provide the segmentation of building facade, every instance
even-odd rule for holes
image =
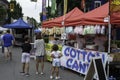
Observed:
[[[106,3],[108,0],[92,0],[91,5],[90,7],[89,5],[90,9],[91,10],[92,10]]]

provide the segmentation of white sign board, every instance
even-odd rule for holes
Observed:
[[[62,51],[63,57],[61,59],[61,66],[65,67],[80,73],[83,74],[85,74],[86,75],[88,68],[89,65],[91,60],[92,60],[93,57],[101,57],[104,65],[106,64],[107,60],[107,56],[108,54],[104,52],[90,51],[82,50],[78,49],[68,46],[63,46]]]

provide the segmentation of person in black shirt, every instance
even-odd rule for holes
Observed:
[[[26,42],[23,43],[21,47],[22,49],[22,54],[21,58],[22,66],[22,70],[21,74],[24,75],[29,76],[29,68],[30,56],[30,52],[32,48],[31,44],[30,43],[30,39],[27,37],[26,36],[24,41]],[[26,72],[25,73],[25,71],[26,71]]]

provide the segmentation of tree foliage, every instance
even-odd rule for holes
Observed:
[[[7,11],[7,3],[5,3],[5,2],[0,0],[0,26],[4,24],[8,16]]]
[[[6,8],[3,7],[3,5],[0,5],[0,25],[4,24],[5,21],[7,17],[7,12]]]
[[[13,3],[14,5],[14,11],[12,12],[11,13],[9,8],[9,16],[13,18],[14,19],[18,19],[23,16],[22,9],[20,5],[20,4],[15,1],[10,1],[10,4]],[[9,6],[10,6],[10,5],[9,5]]]
[[[76,7],[77,7],[81,10],[83,11],[81,7],[81,1],[83,0],[68,0],[67,8],[67,12],[71,11],[73,9]],[[60,15],[63,15],[63,11],[64,7],[63,8],[64,4],[64,0],[56,0],[57,7],[57,11],[55,12],[60,13],[62,13]],[[86,11],[84,12],[87,12],[91,9],[88,9],[92,6],[92,2],[96,1],[94,0],[85,0]],[[100,0],[104,3],[103,4],[107,2],[109,0]],[[57,15],[58,17],[59,15],[59,14]],[[60,6],[59,7],[59,5],[60,5]],[[60,9],[62,10],[59,10]]]
[[[9,5],[9,9],[7,10],[8,16],[7,20],[6,20],[5,24],[10,24],[11,23],[11,19],[20,19],[18,18],[23,17],[22,8],[19,3],[18,3],[15,1],[10,1],[8,7]],[[11,4],[15,5],[14,6],[13,11],[11,11],[10,3]]]

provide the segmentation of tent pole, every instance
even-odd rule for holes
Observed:
[[[110,20],[110,16],[109,16],[108,29],[109,30],[108,33],[109,37],[108,35],[108,53],[110,53],[111,40],[111,27]]]
[[[109,37],[108,35],[108,55],[110,54],[111,41],[111,25],[110,20],[110,16],[109,14],[109,18],[108,27],[108,31],[109,29],[108,33]],[[107,70],[107,78],[109,78],[109,61],[108,59]],[[109,57],[110,56],[108,56],[108,57]]]
[[[64,30],[64,34],[66,34],[65,31],[65,14],[63,17],[63,22],[62,23]],[[63,45],[65,45],[65,39],[63,39]]]

